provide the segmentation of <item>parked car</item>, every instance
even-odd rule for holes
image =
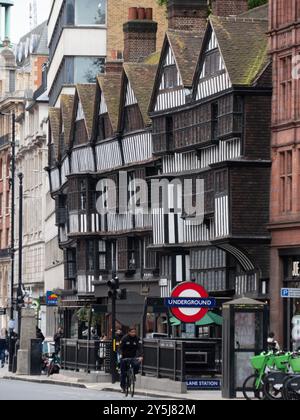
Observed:
[[[169,339],[168,334],[154,332],[152,333],[148,333],[146,336],[147,339]]]

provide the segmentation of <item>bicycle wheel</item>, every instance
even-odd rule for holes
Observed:
[[[267,375],[264,380],[264,385],[263,389],[265,397],[269,400],[273,401],[276,400],[283,400],[283,392],[284,384],[286,377],[286,375],[282,373],[272,373],[268,375]]]
[[[131,397],[134,398],[135,392],[135,380],[136,380],[134,371],[133,367],[131,367],[130,372],[130,376],[131,388],[130,386]]]
[[[245,399],[248,400],[262,400],[263,398],[263,384],[261,383],[257,389],[257,387],[256,382],[257,384],[258,377],[255,373],[254,375],[252,375],[246,379],[243,385],[243,394]]]
[[[294,376],[287,379],[284,384],[283,391],[283,399],[288,401],[295,400],[300,400],[300,399],[299,378],[296,376]]]
[[[131,390],[131,383],[130,370],[127,371],[126,379],[125,396],[128,397]]]

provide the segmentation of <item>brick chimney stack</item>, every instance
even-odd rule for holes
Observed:
[[[248,11],[248,0],[211,0],[212,13],[217,16],[225,16],[238,15],[244,12]]]
[[[169,29],[185,31],[194,32],[204,32],[207,24],[208,12],[208,4],[207,0],[168,0],[168,15]]]
[[[131,7],[129,10],[129,21],[123,25],[124,37],[124,62],[136,62],[148,56],[156,51],[156,38],[158,26],[157,23],[153,21],[153,8]]]

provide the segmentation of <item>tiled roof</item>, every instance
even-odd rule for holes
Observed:
[[[120,98],[122,75],[110,73],[108,74],[98,76],[98,81],[102,92],[104,96],[108,111],[108,113],[112,126],[114,132],[118,131],[119,114],[120,102]]]
[[[266,34],[268,27],[268,21],[259,19],[246,19],[234,17],[225,18],[221,17],[211,16],[210,21],[215,32],[228,74],[233,85],[252,85],[262,72],[266,68],[270,61],[268,54],[268,38]]]
[[[93,121],[95,108],[96,90],[96,84],[77,84],[76,88],[80,102],[81,102],[85,118],[85,120],[87,131],[88,137],[90,140],[92,136],[93,126]]]
[[[145,125],[147,125],[151,123],[148,113],[151,98],[156,74],[157,70],[157,65],[151,65],[140,63],[124,63],[124,70],[134,92],[144,121]]]
[[[245,18],[264,19],[268,19],[269,5],[267,4],[260,6],[243,13],[237,16],[240,18],[240,17]]]
[[[60,115],[60,109],[51,107],[49,109],[49,120],[51,129],[52,141],[53,145],[54,144],[55,152],[55,156],[58,160],[59,146],[60,130],[61,124]]]
[[[204,32],[199,34],[193,33],[189,33],[182,31],[169,30],[167,33],[167,37],[170,44],[175,57],[175,59],[185,87],[191,87],[193,82],[194,75],[196,68],[204,37]]]
[[[61,97],[61,104],[62,120],[64,127],[64,136],[65,140],[66,148],[69,148],[72,143],[71,139],[72,133],[72,122],[73,118],[75,101],[75,97],[74,95],[70,95],[62,94]]]

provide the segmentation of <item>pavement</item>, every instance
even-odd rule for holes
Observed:
[[[111,400],[120,399],[120,389],[119,384],[103,383],[88,383],[80,382],[82,379],[82,375],[77,377],[66,372],[55,375],[49,378],[45,375],[39,376],[21,376],[8,372],[7,367],[1,370],[0,371],[0,383],[4,383],[3,381],[10,381],[15,384],[20,382],[25,382],[33,384],[40,384],[72,388],[72,389],[77,388],[79,392],[84,389],[97,393],[97,398],[100,399],[104,398],[108,393]],[[190,391],[186,394],[181,394],[165,391],[167,392],[149,390],[138,388],[136,391],[136,396],[142,399],[152,399],[179,400],[184,401],[191,400],[210,401],[223,399],[220,391]],[[2,394],[0,389],[0,399]],[[101,398],[99,398],[99,393],[101,393]],[[10,386],[8,382],[6,386]]]

